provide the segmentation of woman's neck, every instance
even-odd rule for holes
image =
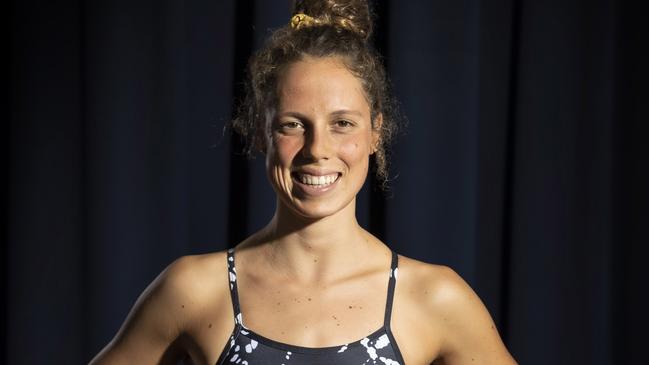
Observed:
[[[376,245],[369,234],[359,225],[355,216],[355,199],[349,205],[333,215],[319,219],[308,219],[300,216],[279,202],[274,216],[270,223],[261,232],[260,241],[267,242],[267,257],[271,265],[281,268],[289,275],[305,282],[320,282],[326,278],[331,278],[337,273],[342,275],[345,267],[351,269],[358,266],[367,256],[370,246]]]

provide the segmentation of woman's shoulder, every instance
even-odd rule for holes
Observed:
[[[216,323],[230,323],[229,319],[232,315],[227,265],[227,251],[222,251],[206,254],[181,256],[168,265],[158,276],[145,292],[143,296],[156,303],[154,307],[175,319],[175,326],[182,332],[187,332],[200,327],[207,318]]]
[[[401,273],[407,276],[412,285],[433,287],[450,285],[453,286],[464,283],[463,279],[451,268],[445,265],[435,264],[422,261],[399,254],[399,258],[398,265],[400,274]]]
[[[220,251],[212,253],[195,255],[188,255],[177,258],[164,269],[156,280],[159,286],[177,295],[191,296],[194,300],[201,299],[201,296],[208,296],[221,294],[228,290],[227,271],[227,251]]]
[[[150,283],[137,300],[116,336],[92,362],[97,364],[110,363],[132,363],[135,358],[137,363],[152,363],[166,351],[173,353],[178,349],[172,346],[181,334],[192,333],[206,319],[216,323],[222,323],[223,331],[227,330],[228,307],[229,302],[226,255],[223,251],[213,254],[186,256],[176,259],[169,265]]]
[[[401,300],[408,308],[408,317],[406,322],[413,326],[417,326],[426,339],[438,336],[439,354],[448,359],[455,359],[459,363],[469,362],[469,359],[483,359],[482,363],[516,364],[503,345],[493,321],[486,308],[478,296],[459,274],[447,266],[431,264],[400,256],[397,286],[401,285]]]
[[[202,316],[202,308],[229,300],[229,289],[227,275],[226,252],[216,252],[208,254],[183,256],[176,259],[167,266],[148,286],[135,304],[133,311],[144,315],[151,313],[163,314],[163,318],[169,318],[176,328],[186,328]]]
[[[399,264],[398,282],[403,288],[402,292],[407,293],[414,301],[420,305],[422,310],[428,311],[432,314],[442,314],[446,316],[461,309],[463,311],[473,311],[481,308],[482,304],[476,294],[460,275],[449,266],[428,263],[400,255]]]

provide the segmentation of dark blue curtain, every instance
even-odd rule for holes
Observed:
[[[373,1],[378,26],[373,40],[384,55],[396,95],[410,124],[394,146],[390,192],[381,193],[370,178],[359,198],[359,221],[401,254],[429,262],[450,265],[474,287],[492,313],[511,352],[521,364],[644,364],[649,321],[645,261],[649,254],[649,116],[648,27],[645,14],[634,1],[527,0],[461,1]],[[225,249],[266,223],[274,210],[274,197],[263,172],[263,156],[249,162],[239,154],[240,140],[223,131],[239,95],[246,59],[272,30],[288,22],[290,1],[118,0],[57,2],[30,0],[9,3],[9,84],[5,152],[9,177],[5,180],[7,224],[1,253],[4,333],[1,362],[9,364],[85,363],[112,338],[142,289],[177,256]]]

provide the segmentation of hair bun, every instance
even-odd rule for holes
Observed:
[[[293,9],[293,15],[298,14],[305,14],[315,19],[315,24],[325,24],[350,30],[356,33],[366,40],[370,37],[372,30],[372,23],[368,4],[366,0],[296,0]]]

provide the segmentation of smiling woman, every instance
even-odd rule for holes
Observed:
[[[383,68],[367,40],[372,31],[368,8],[364,1],[313,1],[297,1],[291,24],[275,32],[267,44],[251,61],[249,90],[234,127],[248,139],[249,149],[265,153],[267,176],[277,196],[276,212],[268,225],[229,251],[181,258],[168,267],[141,296],[114,340],[92,362],[96,364],[142,364],[173,363],[185,356],[197,364],[415,364],[513,364],[486,309],[475,294],[453,270],[400,256],[358,224],[356,217],[356,197],[366,179],[372,157],[376,159],[378,178],[387,177],[386,147],[394,128]]]

